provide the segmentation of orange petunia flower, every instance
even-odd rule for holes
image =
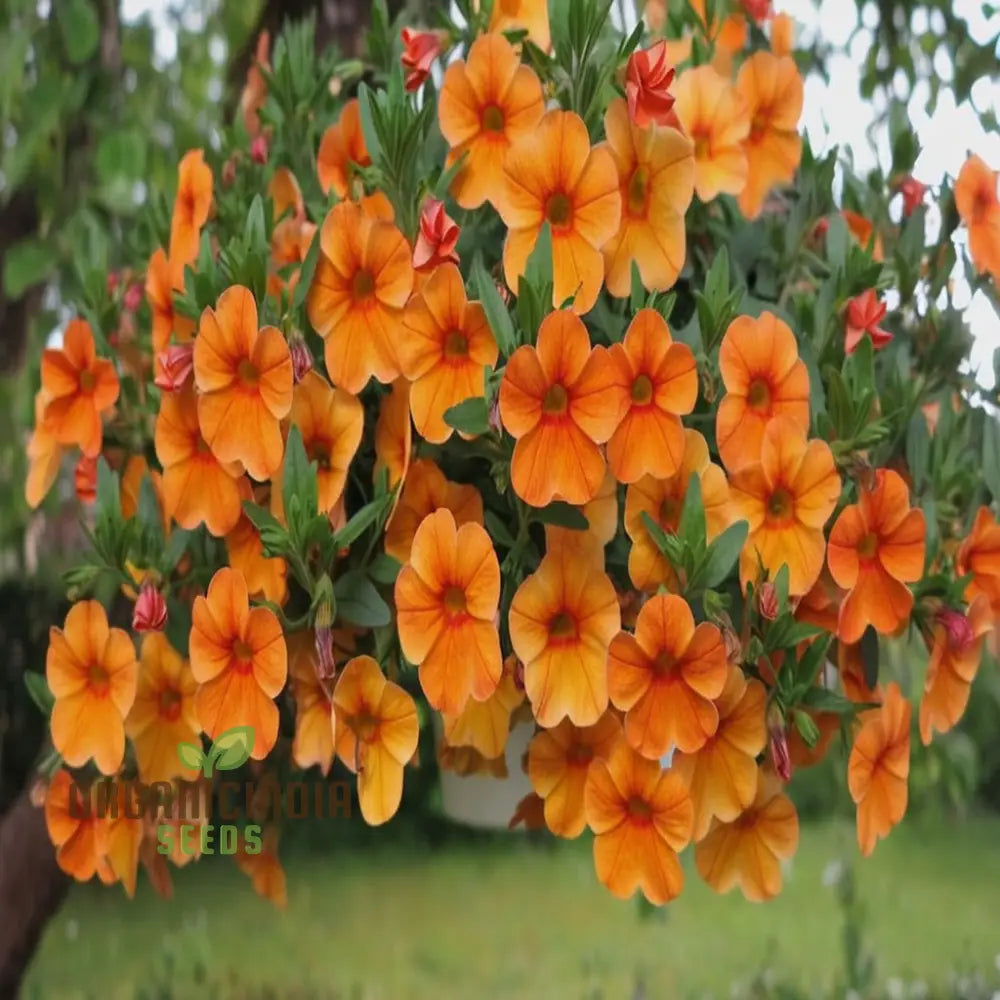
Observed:
[[[738,885],[748,900],[758,902],[773,898],[781,891],[782,883],[781,861],[792,857],[797,849],[799,836],[798,818],[793,803],[782,792],[783,784],[774,774],[758,771],[754,798],[751,806],[729,822],[714,822],[710,831],[695,848],[695,862],[700,875],[716,892],[725,893]]]
[[[145,824],[143,819],[136,815],[137,807],[141,808],[138,793],[122,782],[117,784],[110,803],[110,815],[106,820],[106,862],[111,871],[113,880],[121,882],[129,900],[134,897],[137,880],[140,850]]]
[[[902,695],[896,682],[887,686],[884,700],[881,707],[862,714],[863,724],[855,739],[848,762],[848,786],[852,799],[857,804],[857,829],[859,846],[863,855],[870,855],[879,839],[884,838],[905,814],[908,798],[907,784],[910,761],[910,736],[911,704]]]
[[[775,185],[789,183],[793,178],[801,157],[802,140],[797,131],[803,105],[803,80],[791,56],[777,56],[767,51],[758,51],[747,58],[741,66],[737,77],[736,86],[748,109],[750,122],[750,133],[745,145],[748,162],[747,184],[739,196],[739,208],[748,219],[759,215],[767,194]]]
[[[716,421],[716,435],[720,456],[726,468],[731,470],[758,460],[766,426],[773,417],[782,415],[792,420],[806,433],[809,428],[809,376],[804,362],[799,359],[795,335],[787,325],[773,314],[765,311],[757,318],[739,316],[729,325],[720,347],[719,361],[720,373],[727,391],[719,406]]]
[[[757,757],[767,744],[767,729],[765,717],[766,691],[760,680],[745,677],[740,667],[732,666],[727,669],[725,685],[715,704],[718,714],[718,727],[700,749],[692,753],[680,752],[673,757],[673,768],[686,783],[694,808],[693,840],[700,841],[708,833],[713,817],[723,822],[731,822],[752,805],[757,789]]]
[[[501,34],[491,33],[476,38],[469,50],[467,61],[456,60],[446,68],[441,88],[438,109],[441,132],[451,148],[445,161],[448,168],[464,156],[465,160],[452,182],[451,193],[462,208],[472,209],[489,200],[495,204],[503,184],[503,161],[510,144],[534,130],[545,112],[541,85],[534,71],[521,63],[516,51]]]
[[[657,310],[645,308],[635,313],[622,342],[610,347],[610,355],[618,371],[618,379],[627,394],[627,407],[621,421],[608,442],[607,455],[610,468],[618,480],[625,483],[634,483],[646,474],[664,480],[677,472],[684,458],[685,440],[680,415],[691,412],[697,399],[698,378],[693,354],[687,345],[673,342],[666,322]]]
[[[549,524],[545,525],[545,552],[551,551],[561,545],[567,545],[580,551],[585,547],[596,547],[596,557],[599,565],[603,568],[603,550],[612,540],[617,532],[618,522],[618,483],[609,469],[602,483],[593,499],[579,508],[588,523],[588,528],[584,531]]]
[[[870,252],[873,260],[882,262],[883,256],[883,244],[881,234],[877,232],[874,223],[869,219],[855,211],[844,209],[840,213],[846,224],[850,235],[860,247]]]
[[[396,684],[386,679],[375,660],[367,655],[350,659],[339,677],[333,698],[336,716],[337,752],[347,767],[358,773],[358,793],[363,818],[371,825],[379,825],[390,819],[398,809],[402,794],[404,767],[416,752],[419,730],[415,703],[410,695]]]
[[[630,121],[624,99],[616,99],[609,105],[605,117],[606,140],[618,173],[621,201],[621,215],[617,232],[603,245],[607,290],[616,297],[628,297],[631,287],[631,269],[633,262],[638,266],[643,285],[650,290],[661,291],[673,286],[684,263],[686,251],[684,216],[693,194],[694,174],[693,144],[684,134],[672,127],[641,128]]]
[[[504,754],[513,713],[524,702],[524,692],[517,684],[513,670],[505,665],[499,682],[493,693],[486,700],[478,701],[470,697],[461,712],[456,715],[446,715],[442,716],[444,740],[449,747],[470,747],[490,761]]]
[[[198,256],[201,230],[207,221],[211,207],[213,181],[211,169],[205,164],[203,150],[198,149],[187,152],[180,162],[178,170],[178,186],[172,214],[168,254],[169,261],[182,272],[185,265],[195,261]]]
[[[612,437],[627,404],[627,388],[616,383],[616,368],[606,347],[591,348],[588,333],[581,320],[567,309],[547,314],[538,331],[537,346],[523,345],[508,359],[499,393],[500,416],[508,432],[517,439],[511,464],[511,480],[517,495],[533,506],[544,506],[556,497],[575,504],[584,504],[595,496],[605,476],[605,462],[598,445]]]
[[[547,0],[494,0],[489,25],[489,31],[498,33],[510,31],[525,30],[530,41],[545,53],[549,50],[551,43]]]
[[[979,594],[987,597],[996,615],[1000,618],[1000,526],[989,507],[981,506],[977,511],[971,530],[959,547],[955,557],[955,571],[957,576],[972,575],[965,589],[965,598],[971,604]]]
[[[919,726],[922,742],[929,746],[934,732],[946,733],[961,719],[968,703],[970,689],[981,664],[984,638],[994,629],[995,618],[986,595],[979,595],[972,601],[965,616],[953,612],[960,620],[963,634],[956,634],[939,619],[933,629],[933,643],[924,683],[924,690],[919,709]]]
[[[467,523],[483,524],[483,507],[482,498],[475,486],[450,482],[431,459],[423,458],[414,461],[405,482],[399,501],[385,532],[385,552],[402,564],[410,561],[411,549],[417,529],[424,519],[439,508],[446,508],[451,512],[458,528]]]
[[[331,381],[352,394],[360,392],[373,374],[379,382],[389,383],[400,374],[394,343],[401,329],[402,313],[414,285],[409,243],[393,223],[352,202],[345,201],[335,205],[325,219],[320,232],[321,253],[306,303],[310,322],[325,341],[325,362]]]
[[[584,798],[588,774],[593,760],[606,759],[622,737],[621,723],[613,710],[608,710],[592,726],[578,727],[567,719],[554,728],[537,732],[530,742],[527,757],[527,772],[534,790],[544,801],[545,822],[551,832],[558,836],[570,839],[578,837],[587,825]]]
[[[270,825],[265,827],[254,850],[250,850],[245,834],[240,837],[238,848],[235,858],[238,868],[251,879],[251,883],[255,892],[272,903],[278,910],[286,910],[288,904],[286,875],[277,853],[278,836],[276,827]]]
[[[138,668],[131,638],[120,628],[109,628],[105,611],[97,601],[89,600],[75,603],[67,615],[63,629],[51,626],[45,676],[55,700],[50,725],[53,745],[69,766],[79,767],[92,757],[102,774],[115,774],[124,756],[124,720],[135,698]]]
[[[40,505],[58,477],[63,451],[51,422],[45,419],[45,409],[48,398],[47,391],[43,388],[36,393],[34,403],[35,425],[26,447],[29,464],[25,485],[25,498],[28,505],[33,509]]]
[[[283,448],[279,423],[289,412],[292,402],[293,371],[288,345],[280,331],[271,325],[258,329],[257,305],[250,290],[242,286],[232,286],[222,293],[214,310],[207,306],[202,314],[194,352],[195,383],[198,389],[198,418],[203,437],[221,463],[241,462],[255,480],[266,480],[281,464]]]
[[[252,759],[263,760],[276,743],[279,715],[273,700],[284,687],[287,675],[287,651],[280,623],[272,611],[263,607],[250,608],[246,582],[240,573],[229,567],[222,567],[212,577],[206,596],[198,596],[194,601],[190,642],[191,670],[199,686],[196,696],[195,710],[205,732],[213,739],[226,730],[236,726],[252,726],[254,731]]]
[[[317,764],[324,776],[328,774],[334,758],[336,717],[333,713],[331,692],[320,678],[315,635],[312,631],[301,630],[287,636],[289,681],[296,708],[292,758],[297,766],[306,769]],[[338,662],[343,658],[345,650],[353,648],[353,641],[346,634],[337,632],[332,637],[334,660]]]
[[[93,809],[89,790],[79,790],[67,770],[60,768],[54,775],[46,791],[44,807],[46,826],[50,840],[57,849],[56,858],[59,867],[78,881],[89,881],[96,873],[105,884],[113,884],[115,876],[107,860],[107,821]]]
[[[624,712],[625,737],[633,748],[649,759],[660,760],[674,747],[688,753],[698,751],[717,730],[719,717],[713,700],[722,694],[728,672],[725,649],[719,628],[705,621],[696,626],[690,607],[683,598],[673,595],[656,595],[640,608],[634,635],[621,631],[612,641],[608,654],[608,690],[613,705]]]
[[[567,717],[579,727],[594,724],[604,712],[608,704],[607,654],[611,641],[621,628],[621,616],[614,585],[598,566],[580,557],[570,548],[557,548],[543,558],[537,570],[520,585],[511,603],[508,621],[513,652],[524,665],[524,686],[539,725],[551,728]]]
[[[484,396],[484,367],[494,367],[498,356],[498,349],[481,303],[468,301],[460,272],[454,264],[446,263],[439,266],[407,306],[403,319],[406,332],[398,345],[399,364],[404,375],[413,382],[410,392],[410,404],[416,430],[429,442],[439,444],[451,437],[453,430],[445,421],[444,414],[448,408],[470,398]]]
[[[155,428],[154,441],[157,457],[163,468],[162,495],[165,516],[176,520],[182,528],[190,530],[205,522],[210,533],[218,537],[226,536],[236,525],[242,513],[240,481],[244,468],[238,463],[221,463],[209,448],[203,437],[199,426],[197,404],[193,386],[189,385],[178,393],[166,393],[162,395]]]
[[[194,706],[194,699],[197,686],[188,661],[177,652],[161,632],[150,632],[144,636],[141,649],[141,663],[135,700],[125,722],[125,730],[134,745],[140,778],[147,784],[159,781],[170,781],[177,776],[190,781],[198,776],[196,772],[183,766],[177,757],[177,745],[182,742],[197,743],[201,729]]]
[[[968,249],[977,273],[990,272],[995,282],[1000,283],[1000,200],[997,189],[1000,173],[989,168],[979,156],[973,154],[964,163],[955,182],[954,193],[956,206],[961,217],[968,227]]]
[[[689,843],[693,818],[692,803],[678,775],[641,756],[623,741],[618,741],[607,760],[595,759],[589,770],[584,795],[586,819],[594,834],[594,860],[598,878],[616,897],[628,899],[638,887],[652,904],[661,905],[677,897],[683,888],[684,875],[676,854]]]
[[[461,712],[470,697],[482,702],[494,692],[502,674],[499,637],[494,620],[498,613],[501,581],[498,561],[488,534],[480,525],[470,522],[457,527],[452,512],[443,507],[423,520],[415,533],[408,563],[402,568],[395,582],[395,602],[400,645],[408,660],[419,665],[419,680],[429,703],[444,714],[455,715]]]
[[[555,110],[548,112],[529,133],[512,144],[503,163],[503,192],[496,206],[508,229],[503,254],[505,280],[515,292],[543,225],[548,221],[552,239],[553,305],[557,308],[572,298],[574,311],[585,314],[594,306],[604,278],[604,263],[600,250],[618,231],[622,210],[618,173],[611,152],[603,146],[591,147],[586,125],[578,115],[570,111]]]
[[[326,196],[332,189],[339,199],[359,198],[363,190],[356,168],[370,166],[371,158],[366,146],[360,120],[360,106],[357,98],[351,98],[344,105],[337,122],[327,127],[322,136],[317,158],[317,170],[320,187]]]
[[[282,557],[265,557],[260,533],[245,512],[240,517],[236,525],[224,538],[230,566],[241,574],[245,580],[250,598],[263,599],[282,605],[287,598],[287,563]],[[252,499],[252,491],[244,488],[242,497],[246,500]]]
[[[837,584],[849,592],[839,611],[838,637],[845,643],[857,642],[869,624],[884,634],[893,632],[908,619],[913,603],[913,594],[905,584],[920,580],[924,569],[926,527],[922,508],[910,508],[908,487],[897,472],[887,469],[878,469],[872,490],[861,489],[858,503],[845,507],[830,532],[827,556],[831,575]]]
[[[765,430],[759,463],[741,468],[730,476],[730,490],[735,518],[749,521],[749,534],[740,559],[740,573],[743,586],[757,579],[760,565],[772,576],[785,564],[789,570],[789,594],[796,597],[805,594],[817,580],[823,567],[825,548],[823,527],[835,508],[841,492],[841,484],[829,446],[822,440],[807,441],[804,432],[787,416],[774,417]]]
[[[748,161],[744,145],[750,133],[750,120],[747,108],[742,98],[726,77],[719,74],[713,66],[705,65],[687,70],[681,74],[675,88],[676,100],[675,112],[681,127],[694,144],[694,190],[701,201],[708,202],[720,194],[738,195],[747,183]]]
[[[64,333],[62,347],[44,349],[41,365],[41,381],[46,400],[44,422],[59,444],[79,446],[86,456],[95,456],[100,452],[102,436],[102,414],[112,408],[119,396],[119,381],[112,362],[97,356],[91,328],[85,320],[75,319],[70,321]]]
[[[325,513],[331,511],[343,494],[351,463],[360,446],[364,428],[364,410],[358,398],[338,387],[331,387],[325,379],[314,371],[309,371],[294,389],[290,414],[292,424],[299,428],[308,459],[317,463],[319,511]],[[279,518],[284,515],[281,488],[283,473],[282,469],[272,479],[272,507]]]
[[[887,303],[880,301],[878,294],[874,289],[868,289],[860,295],[849,300],[845,314],[845,354],[853,354],[866,333],[870,336],[874,350],[881,350],[893,339],[893,335],[879,325],[886,315],[888,308]]]
[[[183,264],[176,261],[169,261],[163,248],[157,248],[151,256],[147,268],[145,290],[152,314],[152,344],[155,357],[167,350],[172,336],[181,344],[191,341],[195,331],[195,321],[174,310],[173,295],[175,291],[182,292],[184,288]]]
[[[390,392],[381,398],[374,437],[375,460],[374,473],[376,482],[384,469],[388,472],[388,489],[394,489],[406,480],[412,454],[412,427],[409,402],[410,384],[403,376],[393,382]],[[395,503],[399,503],[399,492],[397,492]]]
[[[646,512],[666,533],[676,533],[691,476],[698,475],[705,515],[708,541],[712,540],[728,526],[731,520],[729,488],[723,469],[710,462],[708,445],[702,435],[692,429],[685,429],[683,454],[677,471],[668,478],[659,480],[647,475],[627,488],[625,501],[624,520],[625,531],[632,543],[628,561],[629,575],[634,586],[640,590],[653,591],[661,585],[676,587],[677,582],[672,569],[647,530],[642,515]]]
[[[247,134],[252,138],[260,134],[261,128],[259,112],[266,102],[267,96],[267,84],[261,69],[271,70],[269,59],[270,51],[270,34],[266,30],[260,32],[257,39],[254,56],[247,70],[246,81],[240,97],[240,108]]]

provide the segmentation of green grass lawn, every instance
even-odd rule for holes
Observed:
[[[957,965],[991,969],[1000,948],[1000,820],[980,820],[952,827],[908,820],[866,861],[856,856],[852,827],[835,822],[806,826],[782,896],[768,905],[748,905],[738,893],[720,898],[701,884],[688,859],[687,887],[661,919],[642,919],[635,901],[622,904],[595,882],[588,844],[531,844],[520,838],[480,845],[450,845],[438,851],[381,847],[371,850],[343,849],[320,855],[299,851],[286,860],[291,907],[283,914],[253,895],[248,882],[227,858],[208,859],[177,874],[175,899],[161,903],[143,883],[134,902],[95,885],[76,887],[47,934],[32,969],[25,996],[41,1000],[259,997],[361,1000],[515,1000],[631,1000],[729,995],[729,985],[769,965],[812,986],[832,981],[841,966],[842,915],[823,875],[831,861],[845,855],[854,858],[868,918],[866,940],[877,958],[879,976],[940,980]],[[230,988],[184,986],[198,967],[208,968],[211,980],[244,983]],[[154,991],[172,962],[175,992]]]

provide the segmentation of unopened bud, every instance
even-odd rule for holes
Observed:
[[[333,612],[330,600],[323,600],[320,604],[315,617],[315,646],[317,659],[316,664],[317,677],[322,681],[331,681],[336,675],[336,667],[332,627]]]
[[[173,344],[156,356],[156,371],[154,382],[159,388],[167,392],[176,392],[182,388],[193,368],[193,344]]]
[[[269,152],[267,139],[263,134],[259,134],[251,140],[250,153],[251,159],[258,164],[265,164],[268,159]]]
[[[289,339],[289,346],[293,369],[293,376],[296,384],[300,383],[313,367],[313,359],[307,344],[300,334],[294,333]]]
[[[77,497],[82,503],[91,504],[96,501],[97,473],[97,457],[82,455],[79,460],[74,471],[74,486]]]
[[[163,595],[152,583],[145,583],[141,588],[135,606],[132,624],[132,629],[139,633],[157,631],[162,631],[166,624],[167,618],[167,608]]]
[[[134,312],[138,309],[142,302],[144,293],[143,287],[140,282],[133,282],[128,287],[123,298],[123,307],[129,312]]]
[[[937,621],[945,628],[951,648],[958,653],[970,648],[975,639],[972,628],[967,616],[956,610],[949,608],[942,608],[937,614]]]
[[[742,662],[743,654],[742,644],[739,636],[734,629],[725,626],[722,630],[722,634],[727,663],[732,664],[738,664]]]
[[[768,712],[767,719],[771,758],[776,773],[785,783],[791,779],[791,764],[784,717],[781,711],[776,705],[772,705]]]
[[[223,187],[227,188],[232,186],[235,182],[236,178],[236,156],[234,155],[226,160],[222,168],[221,176]]]
[[[777,589],[773,583],[769,581],[765,581],[760,586],[758,593],[758,605],[761,616],[769,621],[775,621],[779,614],[779,605]]]

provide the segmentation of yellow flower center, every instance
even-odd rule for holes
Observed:
[[[572,216],[572,203],[569,197],[560,191],[549,196],[546,203],[546,217],[552,226],[558,228],[566,228],[570,225]]]
[[[233,665],[236,670],[241,673],[247,673],[252,669],[253,663],[253,651],[251,646],[246,641],[238,639],[233,643],[231,652],[232,658],[236,661]]]
[[[697,161],[702,161],[710,159],[711,155],[711,139],[709,134],[705,131],[698,131],[693,133],[691,137],[694,144],[694,156]]]
[[[450,616],[456,616],[464,614],[467,610],[466,597],[464,590],[460,587],[456,586],[449,586],[444,594],[442,604]]]
[[[648,802],[644,799],[638,796],[632,796],[628,799],[627,806],[627,810],[632,820],[647,821],[651,818],[652,811]]]
[[[355,274],[352,285],[353,298],[357,300],[367,298],[373,294],[375,287],[375,281],[373,276],[370,271],[363,269],[359,269]]]
[[[373,743],[377,736],[379,724],[379,720],[371,714],[368,710],[364,710],[356,716],[348,720],[349,726],[354,732],[357,740],[364,743]]]
[[[483,130],[488,132],[503,133],[505,124],[503,111],[496,104],[490,104],[483,108],[481,116],[481,125]]]
[[[662,650],[653,661],[652,665],[654,673],[661,679],[669,678],[675,673],[677,662],[676,658],[667,650]]]
[[[180,716],[182,698],[179,692],[172,688],[166,688],[159,694],[158,707],[159,715],[167,721],[174,721]]]
[[[674,497],[665,497],[661,503],[659,511],[659,523],[665,530],[671,533],[675,531],[679,520],[680,508],[680,501]]]
[[[462,331],[456,329],[449,332],[445,338],[444,347],[444,356],[449,359],[454,358],[463,358],[468,357],[469,351],[469,346],[468,339]]]
[[[577,634],[577,629],[575,620],[568,612],[560,612],[551,619],[549,626],[549,633],[551,638],[558,640],[562,640],[576,638]]]
[[[751,409],[762,414],[767,413],[771,406],[771,388],[769,382],[763,378],[755,378],[750,384],[747,393],[747,403]]]
[[[775,520],[783,520],[787,519],[791,516],[793,509],[793,504],[791,494],[785,488],[781,487],[772,492],[767,501],[767,509],[771,518]]]
[[[627,207],[630,215],[645,217],[648,210],[648,188],[649,178],[645,167],[640,166],[633,173],[629,181],[627,191]]]
[[[305,442],[306,453],[310,462],[316,461],[320,471],[328,471],[331,467],[330,454],[332,450],[332,442],[329,441],[322,437],[317,437]]]
[[[762,106],[757,111],[752,120],[749,138],[751,142],[759,142],[770,129],[771,119],[773,116],[773,109],[768,106]]]
[[[89,370],[83,370],[79,376],[79,388],[84,393],[92,393],[96,387],[96,376]]]
[[[249,359],[244,358],[239,363],[237,369],[237,375],[241,383],[246,386],[255,386],[259,381],[259,372]]]
[[[594,755],[592,746],[580,743],[570,745],[566,752],[566,761],[571,765],[587,767],[592,760]]]
[[[108,693],[110,686],[110,680],[108,672],[99,664],[92,664],[89,669],[88,674],[88,685],[91,693],[98,697],[105,697]]]
[[[631,395],[632,401],[638,405],[647,405],[652,401],[653,393],[653,387],[651,379],[646,374],[640,374],[633,383],[631,389]]]
[[[862,538],[857,547],[857,551],[860,558],[866,560],[872,559],[876,556],[878,547],[878,539],[875,533],[870,532]]]
[[[547,391],[543,400],[542,408],[544,413],[552,415],[560,415],[565,414],[568,406],[568,395],[564,387],[559,384],[553,384]]]

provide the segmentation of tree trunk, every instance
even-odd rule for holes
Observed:
[[[24,789],[0,821],[0,997],[11,1000],[17,997],[29,963],[47,923],[57,911],[69,888],[70,880],[57,865],[54,849],[48,837],[42,808],[32,804],[29,792]]]

